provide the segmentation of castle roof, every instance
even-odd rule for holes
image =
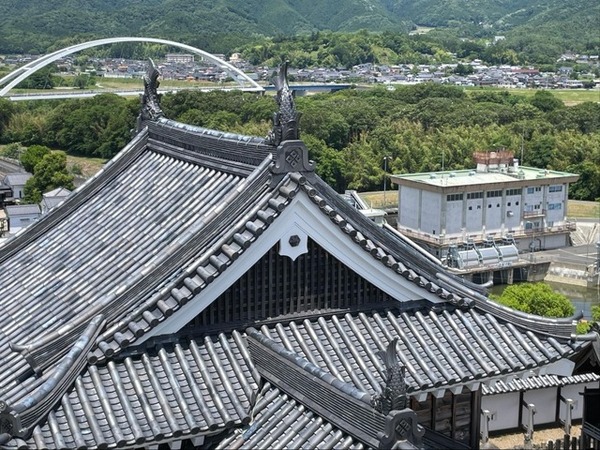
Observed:
[[[310,442],[367,446],[378,445],[380,437],[349,418],[330,413],[331,405],[343,400],[362,417],[376,417],[373,430],[414,417],[377,415],[370,402],[380,394],[387,368],[377,355],[398,338],[397,356],[406,370],[406,392],[411,397],[479,389],[479,385],[531,371],[538,371],[589,346],[595,335],[574,336],[574,319],[547,319],[516,312],[491,302],[479,287],[455,277],[410,241],[388,227],[380,228],[353,208],[315,174],[305,146],[291,127],[293,108],[285,110],[285,98],[280,100],[280,116],[292,117],[265,139],[189,126],[164,118],[156,105],[151,106],[132,141],[95,176],[22,234],[0,246],[0,447],[132,448],[184,439],[199,443],[235,429],[245,430],[243,440],[265,446],[300,440],[298,427],[274,427],[273,420],[291,423],[294,417],[321,432]],[[313,399],[279,371],[303,376],[325,393]],[[224,443],[241,438],[235,433],[228,435]],[[423,434],[415,424],[414,439]],[[401,439],[390,431],[385,439]]]

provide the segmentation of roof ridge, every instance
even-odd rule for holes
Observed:
[[[261,227],[254,225],[253,220],[259,220],[266,227],[273,221],[272,216],[260,212],[267,208],[275,208],[276,215],[285,207],[285,203],[276,203],[272,195],[268,195],[255,207],[255,211],[238,219],[239,224],[211,245],[211,250],[199,259],[185,267],[181,267],[179,273],[173,277],[151,297],[142,303],[132,312],[107,329],[99,338],[99,348],[92,355],[90,361],[96,363],[113,351],[107,342],[117,339],[119,347],[126,347],[148,331],[138,325],[128,326],[142,319],[149,324],[151,329],[158,325],[160,320],[152,313],[146,314],[158,306],[161,316],[168,316],[185,304],[205,286],[210,283],[235,259],[250,246],[252,240],[264,232]],[[226,214],[233,219],[238,217],[243,208],[239,208],[240,202],[246,202],[247,198],[256,196],[259,191],[251,186],[264,183],[270,176],[269,167],[271,162],[268,157],[259,169],[241,185],[230,194],[231,202],[223,201],[220,205],[226,205]],[[188,240],[184,251],[190,255],[196,247],[205,247],[211,244],[206,240],[215,240],[217,230],[208,230],[203,228],[197,244],[191,245]],[[286,187],[290,181],[296,183],[292,174],[271,191],[289,200],[294,197],[297,186]],[[218,206],[211,213],[214,219],[221,213]],[[216,227],[214,220],[202,220],[210,227]],[[123,338],[119,330],[125,330],[124,333],[131,335],[131,339]],[[165,303],[170,298],[175,299],[176,304],[169,306]],[[248,228],[253,238],[241,236]]]
[[[416,413],[409,408],[382,413],[373,407],[370,395],[341,380],[293,352],[251,327],[246,330],[248,344],[255,366],[262,377],[306,407],[321,416],[325,417],[332,424],[373,448],[392,448],[398,441],[407,443],[419,445],[425,432],[424,428],[418,424]]]
[[[101,313],[92,319],[59,364],[54,369],[43,384],[39,385],[34,391],[28,394],[13,405],[8,405],[5,401],[0,401],[0,445],[7,443],[6,436],[26,438],[30,435],[37,423],[43,419],[46,415],[63,396],[86,365],[86,355],[88,351],[94,344],[95,340],[105,323],[104,317]],[[30,362],[32,355],[26,347],[22,350],[27,352],[27,358]]]

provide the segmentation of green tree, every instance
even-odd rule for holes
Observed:
[[[462,76],[471,74],[475,71],[471,65],[466,65],[459,63],[456,67],[453,72],[457,74]]]
[[[596,322],[600,322],[600,305],[595,305],[591,307],[591,310],[592,320]]]
[[[559,293],[553,291],[551,287],[543,283],[522,283],[506,287],[500,296],[494,295],[490,295],[491,299],[496,301],[501,304],[523,312],[546,317],[555,317],[557,318],[570,317],[574,314],[575,309],[573,305],[567,297]]]
[[[54,66],[50,65],[40,69],[33,73],[29,77],[18,84],[17,88],[30,89],[51,89],[55,87],[57,79],[53,74],[56,70]]]
[[[33,176],[27,182],[24,189],[24,201],[30,203],[39,203],[42,198],[42,194],[51,190],[61,187],[72,190],[74,189],[73,180],[73,175],[69,174],[67,167],[67,160],[66,153],[59,151],[55,151],[50,153],[45,154],[41,160],[36,165],[33,172]]]
[[[20,161],[23,166],[27,172],[34,173],[35,166],[47,155],[51,153],[51,149],[45,146],[39,145],[34,145],[29,147],[21,154]]]
[[[8,124],[15,111],[14,105],[11,101],[1,98],[0,99],[0,143],[2,140],[2,135],[5,128]]]
[[[94,77],[91,76],[87,74],[80,74],[76,76],[75,76],[73,80],[73,86],[78,88],[79,89],[85,89],[89,86],[93,86],[95,82]]]
[[[533,96],[530,100],[531,104],[540,110],[547,113],[559,109],[564,108],[564,103],[560,100],[555,97],[551,92],[544,90],[537,90]]]
[[[24,150],[20,145],[19,143],[12,143],[7,145],[0,151],[0,155],[4,157],[19,160]]]

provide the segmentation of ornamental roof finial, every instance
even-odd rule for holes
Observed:
[[[372,404],[374,408],[383,414],[387,415],[390,411],[406,409],[408,403],[407,396],[407,386],[405,378],[405,367],[399,361],[396,349],[398,338],[394,338],[389,344],[386,350],[377,353],[384,363],[386,372],[385,384],[381,385],[382,391],[377,397],[372,400]]]
[[[143,77],[144,87],[144,92],[141,98],[141,110],[138,119],[138,132],[142,122],[148,120],[156,120],[164,115],[160,105],[158,90],[160,84],[158,78],[161,74],[152,59],[149,59],[147,71]]]
[[[293,90],[290,89],[287,78],[288,63],[287,61],[279,67],[278,75],[272,79],[277,91],[276,100],[280,110],[274,114],[273,121],[273,127],[266,139],[269,144],[277,146],[283,141],[290,140],[299,140],[299,115],[295,108]]]

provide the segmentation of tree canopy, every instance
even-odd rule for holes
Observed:
[[[580,180],[569,187],[570,199],[594,200],[600,197],[600,103],[588,102],[568,107],[549,91],[527,97],[504,91],[479,89],[469,90],[455,86],[422,83],[410,86],[397,86],[393,92],[380,86],[364,90],[353,89],[296,98],[296,105],[300,114],[301,138],[306,140],[319,173],[340,192],[349,187],[359,190],[381,190],[384,183],[384,158],[388,156],[387,173],[402,173],[474,168],[473,152],[499,149],[512,150],[524,165],[580,174]],[[73,155],[110,158],[130,140],[139,106],[138,99],[126,99],[110,93],[87,99],[76,100],[9,103],[0,101],[0,116],[6,117],[0,143],[18,142],[26,146],[39,145],[62,149]],[[180,91],[162,96],[162,107],[167,117],[187,123],[249,135],[266,136],[272,125],[272,117],[278,106],[272,97],[237,91],[223,92]]]
[[[42,195],[46,192],[61,187],[72,190],[74,188],[72,175],[68,173],[66,153],[62,151],[52,151],[46,147],[34,146],[26,150],[22,157],[29,152],[32,148],[36,147],[35,156],[29,160],[38,159],[32,171],[33,175],[26,183],[24,189],[24,201],[28,203],[39,203],[42,199]]]
[[[523,312],[546,317],[551,317],[560,318],[571,317],[574,313],[574,307],[570,300],[565,296],[552,290],[550,286],[542,282],[540,283],[523,283],[511,285],[506,287],[500,296],[490,294],[490,298],[506,306]]]

